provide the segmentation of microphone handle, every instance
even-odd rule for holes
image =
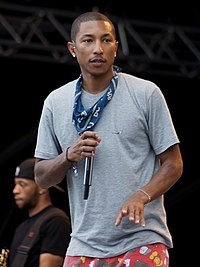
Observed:
[[[92,183],[92,179],[93,163],[94,157],[86,157],[85,162],[84,179],[84,199],[88,199],[89,191],[89,187],[90,187]]]
[[[89,191],[89,185],[85,185],[84,188],[84,200],[87,200],[88,199]]]

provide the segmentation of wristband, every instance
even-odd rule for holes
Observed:
[[[66,158],[67,162],[71,163],[72,164],[75,162],[70,160],[68,158],[68,151],[70,147],[67,147],[66,152]]]
[[[148,202],[152,201],[151,200],[151,197],[147,192],[142,189],[138,189],[138,191],[142,192],[144,194],[148,197]]]

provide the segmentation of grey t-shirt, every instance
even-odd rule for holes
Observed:
[[[84,161],[77,162],[78,176],[75,176],[72,167],[66,175],[67,179],[72,226],[72,235],[67,254],[72,256],[113,257],[139,246],[147,244],[160,242],[171,248],[173,244],[171,235],[167,226],[166,215],[162,196],[153,201],[145,206],[145,214],[146,226],[144,227],[129,221],[127,217],[123,218],[122,222],[117,228],[115,224],[116,216],[124,201],[138,189],[148,183],[159,167],[159,163],[156,159],[156,155],[161,153],[171,146],[179,142],[166,102],[158,86],[151,82],[125,73],[118,73],[119,80],[117,88],[111,101],[107,104],[99,121],[94,128],[102,140],[96,151],[94,159],[92,184],[87,201],[83,199],[84,188],[83,183]],[[76,80],[75,80],[51,92],[45,101],[39,125],[37,142],[35,152],[35,157],[46,159],[52,159],[78,139],[78,135],[72,123],[72,117]],[[82,96],[84,105],[91,105],[97,100],[95,95],[84,92]]]

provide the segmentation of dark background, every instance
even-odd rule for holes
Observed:
[[[33,156],[35,144],[36,130],[40,116],[43,102],[48,93],[79,75],[79,68],[75,66],[7,57],[0,57],[0,71],[1,103],[0,107],[1,119],[0,168],[0,210],[1,214],[0,229],[0,248],[9,247],[15,226],[28,215],[24,212],[20,211],[15,207],[12,196],[13,182],[15,167],[21,160]],[[154,74],[150,72],[138,74],[128,69],[129,73],[148,79],[156,83],[161,89],[168,103],[178,135],[181,141],[180,146],[184,162],[184,172],[182,177],[174,187],[167,193],[165,198],[168,222],[174,241],[174,249],[170,250],[170,256],[171,260],[170,267],[193,266],[198,266],[197,260],[198,256],[198,247],[196,238],[199,234],[198,215],[199,191],[198,152],[199,144],[197,135],[199,126],[199,120],[197,110],[199,103],[199,88],[200,82],[199,77],[192,77]],[[127,0],[120,3],[113,1],[75,1],[75,6],[71,2],[55,1],[20,1],[16,3],[28,6],[46,7],[54,9],[73,11],[80,13],[94,9],[113,15],[158,23],[174,23],[195,28],[200,26],[199,8],[191,1],[186,4],[180,3],[176,7],[168,1],[157,4],[143,2],[130,4]],[[59,195],[59,204],[68,211],[64,195]],[[12,1],[0,1],[7,4]]]

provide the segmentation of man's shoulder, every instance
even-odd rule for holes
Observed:
[[[125,80],[127,82],[134,83],[140,85],[145,85],[145,84],[147,85],[156,86],[156,84],[154,82],[144,78],[137,76],[132,75],[134,74],[125,73],[121,72],[123,73],[119,73],[119,76],[120,80]]]
[[[68,217],[65,211],[59,208],[54,206],[49,206],[51,207],[48,207],[44,210],[43,211],[41,214],[41,217],[47,218],[51,217],[60,216],[65,218],[69,218]]]
[[[64,84],[53,90],[51,93],[60,93],[64,91],[65,92],[70,90],[74,90],[76,86],[77,80],[78,79],[71,81]]]
[[[141,97],[146,98],[146,96],[151,96],[153,92],[157,92],[160,93],[160,89],[157,84],[152,81],[129,74],[125,73],[121,73],[119,77],[119,83],[121,87],[126,88],[128,89],[131,94],[133,94],[138,97]]]
[[[42,231],[45,229],[52,229],[52,227],[56,229],[59,228],[66,229],[70,229],[70,220],[66,212],[61,209],[54,206],[51,206],[44,210],[40,215],[35,223],[36,226],[38,227],[42,226],[41,231]]]
[[[42,226],[41,231],[50,231],[54,232],[55,231],[59,231],[61,234],[63,231],[69,234],[71,229],[70,220],[66,212],[61,209],[54,206],[51,206],[38,218],[38,224]]]
[[[67,99],[70,99],[74,97],[74,94],[76,86],[76,80],[74,80],[72,81],[67,83],[53,90],[47,95],[46,100],[59,102],[62,103],[62,102],[66,103]]]

